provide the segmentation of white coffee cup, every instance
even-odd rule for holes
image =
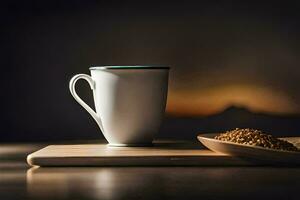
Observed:
[[[155,134],[158,132],[164,115],[167,97],[168,83],[169,67],[148,66],[98,66],[90,68],[91,76],[84,74],[76,74],[70,81],[69,88],[72,95],[79,104],[87,110],[97,123],[109,144],[113,146],[142,146],[151,145]],[[96,112],[87,105],[77,94],[75,90],[75,85],[78,79],[85,79],[89,84],[93,92],[95,106]]]

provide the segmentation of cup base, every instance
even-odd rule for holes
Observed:
[[[153,143],[140,143],[130,144],[114,143],[110,144],[112,143],[107,144],[108,147],[149,147],[153,146]]]

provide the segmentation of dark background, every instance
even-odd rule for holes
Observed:
[[[78,1],[20,1],[3,1],[0,6],[1,24],[1,117],[0,141],[44,141],[86,139],[98,139],[103,137],[92,118],[79,106],[71,96],[68,89],[68,82],[73,75],[79,73],[89,73],[88,68],[93,65],[145,65],[154,64],[167,65],[171,67],[167,116],[158,137],[170,138],[193,139],[200,132],[222,131],[237,127],[247,127],[258,128],[276,135],[300,135],[300,92],[299,87],[300,69],[299,64],[300,4],[296,1],[206,1],[178,3],[172,2],[148,2]],[[86,82],[77,86],[79,94],[92,106],[92,94]]]

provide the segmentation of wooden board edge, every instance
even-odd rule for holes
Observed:
[[[33,167],[35,166],[39,166],[34,164],[35,162],[36,157],[35,157],[39,152],[43,151],[48,148],[54,145],[47,145],[49,146],[45,146],[45,147],[38,150],[34,152],[29,154],[29,156],[28,154],[26,158],[27,164],[28,164]]]
[[[187,156],[189,157],[181,156],[148,156],[146,157],[112,157],[108,158],[102,157],[91,157],[87,158],[83,157],[68,157],[67,159],[63,157],[49,157],[45,158],[41,157],[29,157],[29,162],[31,166],[50,167],[107,167],[142,166],[204,166],[249,166],[258,165],[258,163],[252,162],[238,158],[234,157],[230,157],[226,156],[219,158],[207,156],[202,157],[196,156]]]

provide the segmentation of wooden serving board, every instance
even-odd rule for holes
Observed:
[[[251,162],[251,161],[225,155],[226,154],[216,153],[208,150],[199,143],[173,142],[157,142],[151,147],[110,147],[105,144],[87,144],[65,145],[50,145],[27,156],[27,163],[32,166],[110,166],[226,166],[257,165],[258,163]]]

